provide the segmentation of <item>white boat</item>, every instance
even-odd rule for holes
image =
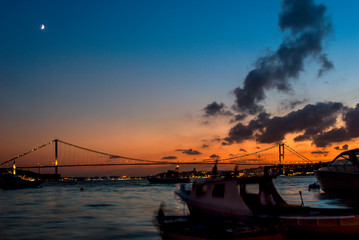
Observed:
[[[313,171],[316,177],[322,190],[327,193],[341,194],[346,195],[359,195],[359,164],[358,160],[359,156],[359,149],[354,149],[347,151],[343,152],[336,157],[328,166],[320,168],[319,170]]]
[[[175,192],[187,203],[191,215],[204,217],[210,219],[221,219],[225,221],[229,219],[263,226],[274,225],[283,226],[291,232],[303,232],[325,234],[359,234],[359,209],[349,209],[317,208],[305,207],[303,205],[288,205],[278,193],[273,184],[272,177],[265,176],[263,177],[244,177],[236,179],[211,180],[201,183],[194,183],[191,190],[187,190],[182,188]]]

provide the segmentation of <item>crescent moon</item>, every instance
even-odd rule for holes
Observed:
[[[41,30],[44,30],[45,29],[45,25],[43,23],[41,26]]]

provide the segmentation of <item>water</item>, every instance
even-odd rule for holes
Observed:
[[[44,183],[41,188],[12,190],[0,190],[0,239],[143,239],[147,240],[154,239],[161,239],[152,222],[153,217],[161,202],[166,202],[166,208],[171,209],[178,214],[188,213],[188,210],[180,199],[174,194],[174,190],[180,186],[176,184],[150,184],[145,180],[133,180],[129,181],[58,182]],[[315,176],[307,176],[303,177],[280,177],[274,180],[280,194],[290,203],[301,204],[301,199],[298,192],[302,191],[304,205],[319,207],[347,207],[347,203],[340,199],[332,198],[319,191],[308,191],[308,184],[315,182]],[[85,190],[80,190],[82,186]]]

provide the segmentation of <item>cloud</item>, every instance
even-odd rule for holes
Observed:
[[[199,155],[202,153],[196,150],[190,149],[178,149],[175,151],[179,151],[183,153],[183,154],[192,155]]]
[[[325,147],[333,142],[338,142],[349,141],[351,138],[347,131],[344,127],[340,128],[336,128],[318,135],[314,137],[314,139],[313,143],[318,147]]]
[[[201,148],[209,148],[209,145],[205,144],[203,144]]]
[[[219,137],[219,136],[215,136],[212,140],[212,142],[219,142],[223,140]]]
[[[226,116],[230,116],[234,115],[229,111],[224,109],[226,109],[226,108],[224,104],[222,103],[219,104],[215,101],[210,104],[209,104],[202,110],[205,111],[205,115],[203,115],[207,117],[212,116],[220,116],[218,115]]]
[[[309,104],[299,110],[291,112],[284,116],[270,117],[270,115],[264,112],[260,113],[256,118],[252,120],[246,125],[239,123],[232,127],[228,134],[223,145],[228,145],[234,143],[240,143],[246,140],[254,140],[260,143],[277,143],[283,141],[286,135],[290,133],[298,134],[294,139],[296,142],[309,140],[318,147],[326,147],[334,143],[349,141],[359,137],[359,127],[357,123],[359,122],[359,104],[354,108],[350,108],[339,102],[321,102],[314,104]],[[337,119],[342,116],[344,126],[336,127]]]
[[[270,117],[270,115],[264,112],[260,113],[257,118],[253,119],[246,125],[239,123],[230,129],[228,136],[224,139],[227,143],[242,142],[246,140],[255,140],[261,143],[271,143],[283,141],[287,133],[301,133],[293,140],[300,141],[309,140],[315,138],[315,143],[322,145],[320,135],[330,128],[334,126],[338,116],[344,108],[343,103],[333,102],[328,102],[326,103],[318,103],[314,105],[310,104],[306,105],[303,109],[293,111],[286,115],[281,117]]]
[[[279,15],[279,25],[281,30],[286,33],[281,44],[276,51],[258,59],[255,65],[255,69],[249,72],[244,80],[243,88],[238,86],[234,91],[235,99],[235,109],[241,113],[245,112],[253,115],[263,111],[265,109],[260,104],[266,97],[265,92],[272,89],[276,89],[283,92],[291,92],[292,88],[289,81],[298,77],[300,72],[304,71],[304,62],[306,58],[312,57],[318,61],[321,66],[318,72],[318,76],[321,76],[324,72],[333,68],[333,64],[329,61],[326,54],[322,53],[322,42],[332,31],[331,21],[325,14],[326,8],[323,4],[315,5],[312,0],[284,0],[282,3],[282,11]]]
[[[359,119],[359,104],[357,104],[355,108],[348,109],[348,110],[344,116],[343,119],[346,125],[347,130],[349,135],[353,138],[359,137],[359,123],[358,125]]]
[[[357,104],[355,108],[350,108],[346,107],[345,112],[343,116],[343,120],[345,124],[343,127],[338,128],[334,128],[329,131],[321,133],[314,137],[314,144],[319,147],[325,147],[335,142],[340,142],[349,141],[355,138],[359,137],[359,127],[357,123],[358,123],[359,119],[359,104]]]
[[[178,158],[175,156],[166,156],[161,159],[163,160],[173,160]]]
[[[240,149],[239,151],[244,152],[248,152],[244,149]]]
[[[238,114],[234,116],[234,119],[231,119],[231,122],[241,121],[245,119],[247,116],[247,114],[243,113],[242,114]]]
[[[334,148],[334,149],[339,150],[343,150],[341,151],[346,150],[350,149],[349,148],[348,144],[343,145],[341,148],[339,146],[335,147]]]
[[[215,159],[219,158],[221,156],[215,155],[217,154],[212,154],[210,157],[210,158]]]
[[[290,100],[285,100],[280,103],[283,107],[284,110],[292,110],[294,109],[299,105],[306,103],[308,101],[305,99],[303,100],[296,100],[288,101]]]
[[[328,151],[314,151],[312,152],[311,153],[311,154],[316,155],[327,155],[328,153]]]

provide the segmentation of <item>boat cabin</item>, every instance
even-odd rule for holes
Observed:
[[[216,215],[231,216],[251,216],[255,214],[266,213],[275,210],[276,206],[285,206],[286,204],[275,188],[272,181],[272,177],[269,176],[265,177],[243,177],[235,179],[224,179],[220,180],[216,179],[211,181],[197,182],[193,183],[192,190],[186,191],[183,189],[177,193],[188,205],[191,212],[216,212]]]
[[[331,168],[336,168],[337,170],[341,169],[346,170],[346,168],[355,167],[356,169],[359,165],[358,158],[359,160],[359,149],[355,149],[351,150],[343,152],[336,157],[333,161],[329,163],[328,168],[333,167]]]

